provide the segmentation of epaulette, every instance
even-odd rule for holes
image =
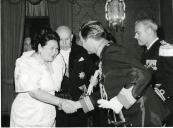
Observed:
[[[166,41],[162,40],[160,41],[161,45],[159,49],[159,56],[169,57],[173,57],[173,44],[167,43]]]

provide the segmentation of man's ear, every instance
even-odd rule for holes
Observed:
[[[151,28],[148,28],[147,31],[150,35],[153,31]]]

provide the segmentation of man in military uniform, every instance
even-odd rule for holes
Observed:
[[[168,63],[172,63],[170,60],[168,61],[159,56],[160,52],[160,47],[161,47],[167,44],[159,39],[157,34],[158,26],[156,22],[153,19],[149,18],[142,18],[144,19],[137,20],[135,24],[135,37],[138,41],[138,45],[143,46],[147,47],[146,48],[142,58],[142,61],[146,68],[147,67],[152,73],[152,79],[151,84],[156,93],[160,98],[163,102],[165,102],[168,96],[165,95],[173,96],[171,95],[173,94],[168,94],[168,93],[171,88],[167,86],[166,87],[167,83],[165,83],[165,81],[169,80],[169,84],[172,83],[172,80],[170,81],[169,77],[173,75],[166,77],[166,74],[172,71],[170,69],[170,71],[165,68]],[[154,109],[159,109],[158,107],[154,105],[153,108]],[[145,115],[150,117],[150,113],[149,113]],[[166,104],[165,106],[165,110],[167,108]],[[164,76],[162,75],[165,74]]]
[[[81,27],[80,36],[81,40],[83,43],[83,47],[91,53],[95,53],[100,59],[102,63],[101,69],[102,75],[102,87],[101,91],[105,95],[104,99],[100,99],[99,93],[95,92],[76,103],[76,108],[82,108],[84,112],[88,112],[94,110],[99,103],[99,107],[111,109],[118,114],[122,122],[127,123],[126,126],[161,126],[163,118],[160,116],[165,113],[164,108],[160,103],[160,99],[155,94],[150,86],[148,86],[151,76],[149,72],[142,64],[126,51],[123,47],[119,45],[114,43],[110,43],[107,39],[107,35],[103,27],[100,22],[96,21],[89,21]],[[151,111],[150,113],[152,116],[146,118],[145,113],[150,109],[146,109],[148,104],[150,107],[150,103],[151,105],[156,104],[160,111]],[[152,102],[148,102],[148,95],[151,95]]]
[[[140,46],[145,46],[146,48],[142,57],[142,63],[151,71],[152,71],[153,76],[152,81],[153,87],[156,83],[156,79],[155,76],[157,69],[157,63],[159,56],[159,49],[161,45],[160,39],[158,38],[157,33],[158,26],[152,19],[144,18],[145,19],[138,20],[136,21],[135,26],[135,38],[137,39],[139,47]]]

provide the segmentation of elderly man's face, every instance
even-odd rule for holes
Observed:
[[[71,48],[72,42],[71,43],[73,36],[72,34],[69,30],[65,29],[60,29],[62,30],[58,31],[58,35],[60,36],[60,49],[65,50],[69,50],[67,49]]]

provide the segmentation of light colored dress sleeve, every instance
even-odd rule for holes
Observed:
[[[58,54],[55,59],[52,63],[53,70],[54,72],[54,76],[53,74],[54,78],[53,76],[54,82],[55,82],[57,87],[56,88],[57,93],[61,88],[61,82],[62,82],[65,71],[65,63],[61,54]]]
[[[29,63],[23,59],[20,58],[16,60],[15,75],[15,88],[16,92],[25,92],[38,89],[39,88],[40,88],[39,82],[40,78],[40,73],[31,66],[33,65]]]

